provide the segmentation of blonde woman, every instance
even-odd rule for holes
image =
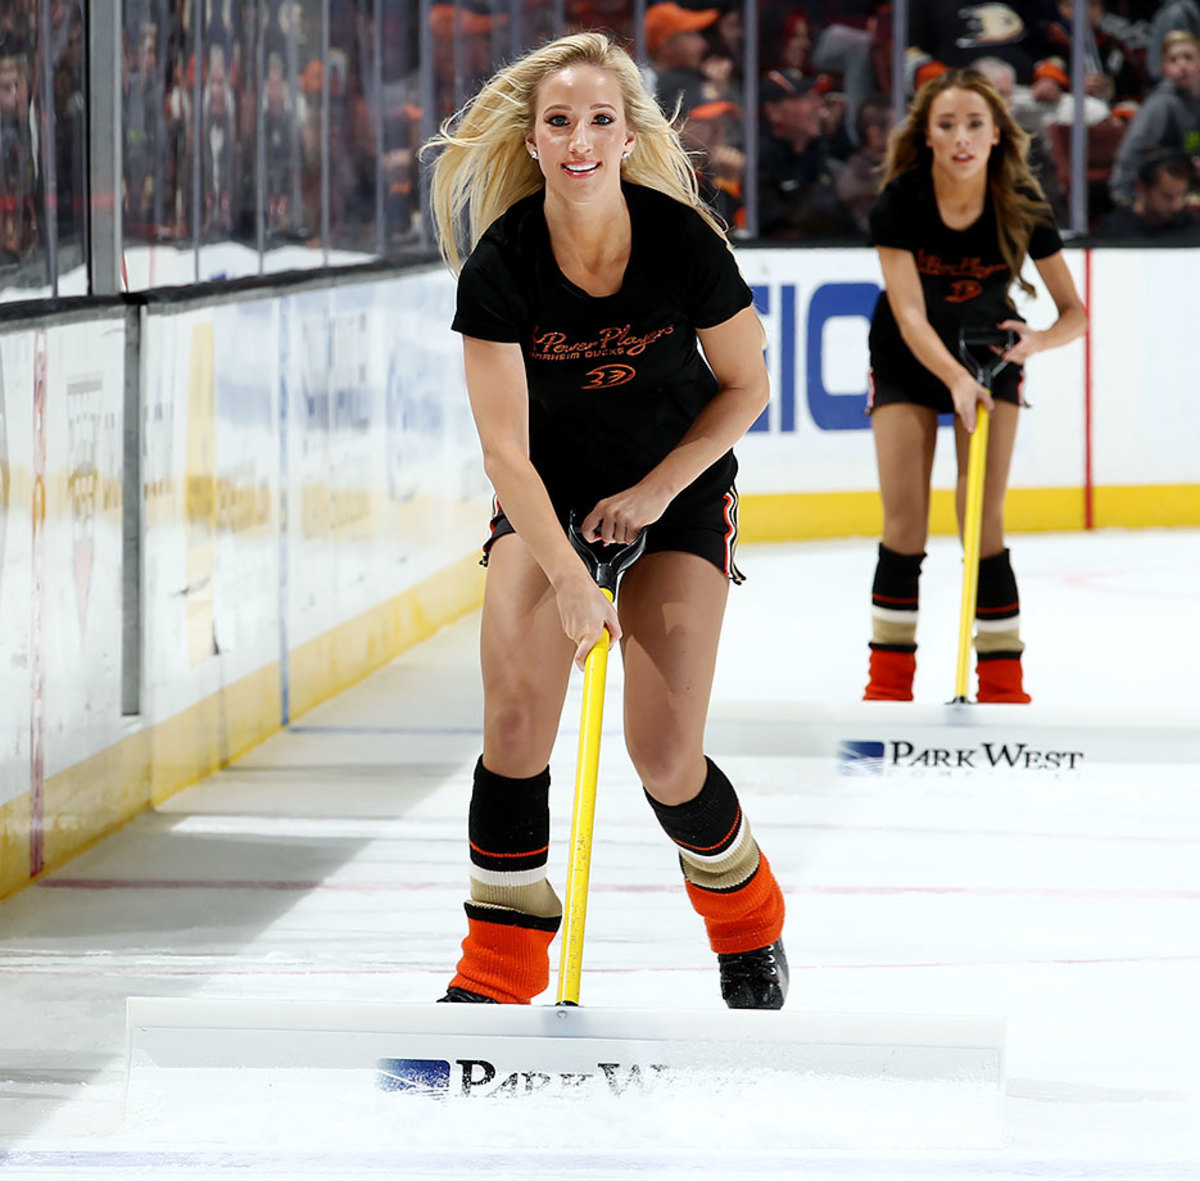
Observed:
[[[704,728],[728,584],[742,579],[733,560],[738,521],[733,446],[768,403],[768,386],[753,300],[718,226],[698,197],[695,177],[677,136],[648,95],[629,56],[603,36],[586,32],[545,45],[497,74],[434,142],[432,200],[443,256],[460,277],[454,329],[463,334],[467,385],[488,474],[498,498],[484,557],[488,568],[481,637],[485,746],[476,768],[469,817],[471,878],[467,937],[445,1001],[527,1003],[549,984],[548,950],[562,915],[547,875],[549,762],[570,673],[606,629],[623,647],[626,745],[654,813],[678,849],[687,891],[718,957],[721,991],[730,1007],[780,1008],[787,988],[782,893],[743,816],[734,787],[702,750]],[[563,530],[571,511],[592,543],[623,544],[647,530],[646,553],[624,576],[617,609],[599,591]]]
[[[958,473],[957,504],[960,528],[965,501],[967,456],[979,402],[993,413],[988,445],[975,637],[979,702],[1029,702],[1023,685],[1018,591],[1004,539],[1003,505],[1021,401],[1022,365],[1033,354],[1069,343],[1086,329],[1086,315],[1065,262],[1051,212],[1026,164],[1028,137],[1012,120],[991,83],[974,70],[949,70],[919,89],[904,124],[893,132],[883,170],[882,191],[870,215],[871,238],[878,251],[885,284],[874,313],[869,337],[872,370],[870,403],[884,514],[883,536],[873,584],[870,674],[865,699],[911,700],[915,662],[919,572],[927,536],[931,474],[939,413],[954,413]],[[958,334],[962,326],[1008,329],[1017,335],[989,395],[959,359]],[[1044,331],[1034,331],[1017,315],[1008,293],[1014,280],[1030,295],[1034,289],[1020,274],[1027,254],[1033,260],[1058,310],[1057,320]]]

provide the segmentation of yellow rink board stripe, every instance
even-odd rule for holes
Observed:
[[[882,508],[877,491],[815,493],[747,494],[740,497],[739,534],[741,542],[785,542],[858,536],[877,537],[882,529]],[[1200,527],[1200,485],[1168,485],[1164,486],[1108,486],[1095,488],[1093,496],[1094,528]],[[1010,488],[1006,500],[1006,528],[1011,532],[1075,530],[1084,528],[1084,496],[1080,487],[1039,489]],[[952,491],[936,489],[931,496],[930,529],[935,535],[956,533]]]
[[[1094,494],[1095,527],[1147,528],[1152,527],[1194,527],[1200,524],[1200,485],[1164,485],[1160,486],[1137,486],[1097,487]]]
[[[44,870],[49,873],[120,827],[137,813],[222,768],[281,727],[279,664],[271,663],[155,726],[139,731],[45,781]],[[412,646],[428,638],[439,628],[480,605],[484,577],[475,552],[417,586],[304,644],[290,654],[293,718],[359,680]],[[0,899],[29,883],[30,797],[27,793],[0,807]]]
[[[484,573],[477,550],[420,585],[294,649],[289,654],[291,711],[295,718],[353,684],[409,647],[430,637],[438,628],[477,607],[482,602]]]

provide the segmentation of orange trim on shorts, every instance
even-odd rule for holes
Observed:
[[[734,495],[727,491],[724,495],[724,507],[723,514],[726,525],[726,531],[724,537],[724,564],[723,571],[727,577],[732,577],[732,554],[733,544],[736,537],[736,526],[732,518],[732,511],[734,504]]]

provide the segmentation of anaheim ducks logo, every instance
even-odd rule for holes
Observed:
[[[995,2],[965,6],[959,10],[959,16],[966,22],[965,33],[956,40],[957,48],[976,48],[1011,43],[1020,40],[1026,30],[1023,20],[1008,4]]]
[[[597,389],[610,388],[627,383],[636,375],[636,369],[630,365],[613,363],[600,366],[592,370],[588,371],[586,375],[593,379],[581,388],[587,389]]]
[[[945,296],[946,302],[955,303],[968,301],[977,297],[981,294],[983,289],[981,284],[974,280],[956,280],[951,285],[951,291]]]

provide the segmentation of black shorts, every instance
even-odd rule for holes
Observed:
[[[671,551],[696,554],[712,563],[736,586],[745,580],[734,559],[738,537],[738,498],[736,487],[732,484],[724,491],[699,497],[682,495],[672,502],[660,520],[647,527],[646,553]],[[491,547],[497,539],[516,531],[498,502],[494,500],[489,535],[483,546],[481,565],[486,567]],[[559,509],[559,516],[565,530],[569,511]]]
[[[938,380],[900,381],[881,376],[873,369],[870,373],[866,411],[868,415],[876,408],[886,405],[904,403],[925,406],[941,414],[954,414],[953,402],[948,388]],[[991,391],[994,400],[1009,403],[1020,407],[1027,405],[1023,397],[1024,374],[1020,367],[1009,363],[994,379]]]

